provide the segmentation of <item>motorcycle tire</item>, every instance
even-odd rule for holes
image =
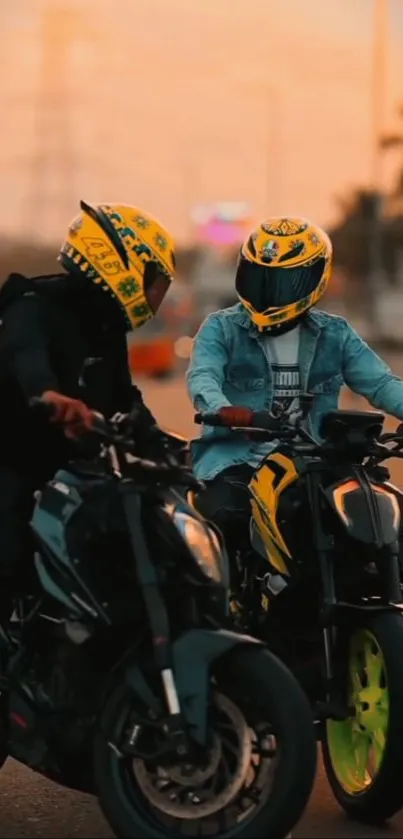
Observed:
[[[403,616],[396,613],[380,614],[365,626],[354,630],[350,639],[349,672],[349,701],[352,713],[348,719],[341,722],[327,720],[322,747],[325,770],[334,795],[342,809],[353,819],[369,825],[379,825],[395,815],[403,806]]]
[[[94,750],[94,774],[100,806],[115,835],[121,839],[170,839],[181,835],[207,835],[212,839],[268,839],[284,839],[301,817],[309,800],[316,775],[317,750],[311,709],[305,695],[288,669],[266,649],[237,646],[213,664],[212,671],[212,693],[216,698],[216,727],[211,750],[214,755],[214,742],[221,721],[221,736],[218,740],[218,753],[222,756],[231,740],[232,758],[226,753],[227,762],[234,764],[238,743],[244,743],[241,763],[247,749],[251,765],[236,782],[237,763],[228,787],[220,793],[222,806],[218,806],[216,792],[219,777],[222,783],[224,764],[216,763],[217,775],[205,782],[215,787],[212,799],[202,798],[192,779],[193,792],[186,793],[185,805],[180,802],[181,788],[175,802],[169,789],[173,776],[178,786],[178,776],[189,788],[189,776],[181,775],[180,766],[168,771],[168,797],[149,784],[150,796],[145,793],[146,784],[156,772],[143,761],[142,772],[134,772],[133,761],[123,757],[112,743],[119,743],[133,707],[133,696],[124,688],[116,688],[106,703],[101,728],[96,738]],[[261,753],[254,752],[259,732],[265,743]],[[199,783],[205,770],[197,768]],[[227,795],[233,783],[234,796]],[[203,807],[209,809],[216,810],[207,814]],[[275,744],[275,757],[270,750]],[[259,795],[256,778],[260,780]]]

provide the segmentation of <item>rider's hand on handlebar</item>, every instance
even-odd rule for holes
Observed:
[[[268,410],[254,411],[249,408],[241,406],[228,406],[220,409],[218,413],[222,425],[231,426],[240,428],[262,430],[274,433],[279,431],[284,426],[285,422],[284,418],[273,416]]]
[[[239,406],[226,406],[219,409],[218,413],[224,425],[239,427],[248,427],[252,426],[253,418],[253,412],[250,408]]]
[[[94,414],[84,402],[61,394],[53,391],[47,391],[42,394],[41,400],[46,404],[50,406],[52,410],[51,422],[59,423],[63,426],[65,435],[70,439],[77,439],[93,427],[94,419]]]

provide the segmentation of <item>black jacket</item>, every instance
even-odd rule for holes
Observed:
[[[50,389],[83,400],[87,405],[109,417],[116,412],[128,412],[135,401],[140,405],[143,425],[154,425],[154,419],[143,403],[141,392],[132,384],[128,360],[125,326],[119,309],[106,293],[79,276],[65,275],[29,279],[18,274],[11,274],[0,291],[0,462],[28,472],[48,476],[51,470],[62,464],[71,455],[72,450],[62,431],[32,412],[28,405],[30,398]]]

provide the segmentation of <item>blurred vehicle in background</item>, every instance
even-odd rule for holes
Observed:
[[[142,375],[148,377],[159,379],[169,378],[175,371],[176,356],[175,351],[175,338],[167,329],[162,319],[156,318],[143,326],[141,335],[131,335],[128,340],[129,346],[129,356],[131,369],[134,376]]]
[[[171,288],[169,296],[161,308],[159,315],[147,323],[136,333],[132,333],[128,339],[130,365],[134,376],[143,376],[158,379],[167,379],[179,372],[178,367],[182,358],[188,358],[187,353],[183,354],[183,348],[187,343],[187,336],[193,334],[193,324],[195,320],[193,292],[190,287],[181,283]]]

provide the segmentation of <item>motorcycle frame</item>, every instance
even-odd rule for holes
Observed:
[[[150,553],[142,521],[142,489],[127,473],[127,458],[124,450],[115,445],[104,446],[103,456],[107,465],[107,471],[116,481],[116,486],[122,501],[138,584],[141,591],[150,628],[154,664],[162,685],[162,701],[149,684],[140,667],[133,661],[136,646],[132,646],[132,656],[125,653],[114,669],[123,668],[122,678],[134,694],[163,718],[167,737],[178,756],[182,759],[190,750],[189,732],[199,745],[204,746],[207,742],[210,672],[212,663],[238,645],[252,648],[265,645],[259,640],[225,627],[228,621],[225,613],[221,624],[211,618],[211,628],[201,627],[186,629],[173,641],[171,635],[167,607],[161,592],[157,570]],[[109,627],[113,622],[108,614],[107,604],[103,604],[82,576],[77,565],[69,563],[69,572],[83,595],[73,600],[68,592],[60,591],[59,602],[63,603],[86,625],[97,623]],[[40,543],[35,565],[47,593],[52,593],[45,584],[47,562],[57,570],[59,562],[47,545]],[[41,601],[34,606],[33,613],[40,609]],[[189,513],[194,516],[199,515],[189,506]],[[105,688],[105,699],[108,692],[109,679]]]

